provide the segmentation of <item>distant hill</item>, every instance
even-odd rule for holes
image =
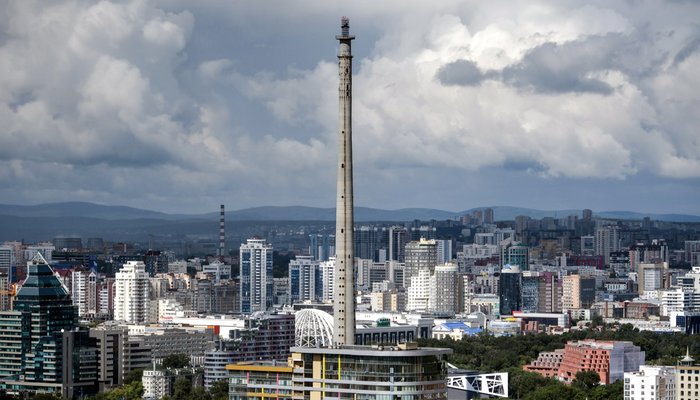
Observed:
[[[67,202],[25,206],[0,204],[0,241],[24,238],[28,240],[43,239],[61,235],[95,236],[125,240],[135,237],[146,237],[153,234],[172,235],[205,235],[215,231],[219,212],[193,215],[173,214],[122,206],[111,206],[80,202]],[[336,209],[298,206],[281,207],[265,206],[231,211],[227,211],[226,220],[231,221],[334,221]],[[395,210],[386,210],[362,207],[355,207],[355,218],[357,222],[382,221],[443,220],[456,218],[484,207],[457,212],[423,208],[410,208]],[[535,218],[552,217],[581,216],[581,210],[563,210],[549,211],[503,206],[493,206],[495,220],[511,220],[520,214]],[[700,216],[676,214],[647,214],[624,211],[593,212],[595,216],[606,218],[631,219],[639,220],[647,216],[654,220],[682,222],[700,222]]]

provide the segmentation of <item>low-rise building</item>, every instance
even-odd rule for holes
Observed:
[[[676,368],[669,366],[640,366],[639,372],[624,372],[624,400],[676,400]]]

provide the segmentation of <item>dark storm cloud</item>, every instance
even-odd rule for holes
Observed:
[[[437,78],[442,84],[447,85],[476,86],[486,77],[473,62],[466,60],[459,60],[445,65],[440,68],[437,74]]]

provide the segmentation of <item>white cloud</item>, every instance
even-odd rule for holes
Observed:
[[[217,196],[235,196],[244,207],[270,198],[277,205],[315,197],[318,206],[332,199],[337,121],[337,75],[334,52],[338,16],[349,13],[356,39],[354,118],[355,162],[362,175],[399,182],[413,176],[411,171],[432,169],[448,186],[456,170],[464,174],[502,168],[523,171],[536,179],[613,179],[615,186],[641,173],[681,180],[700,178],[700,142],[697,137],[700,76],[699,35],[692,18],[699,6],[687,3],[532,2],[521,1],[414,3],[360,1],[339,12],[335,5],[317,2],[257,4],[212,2],[102,2],[9,2],[0,14],[0,165],[0,183],[18,187],[16,192],[3,192],[17,201],[28,200],[32,189],[41,190],[45,199],[79,193],[83,200],[140,196],[173,204],[195,204],[174,194],[196,187],[218,205]],[[384,193],[374,196],[377,201],[391,197]],[[411,197],[408,184],[402,198]],[[385,187],[368,185],[379,193]],[[65,191],[65,182],[76,187]]]

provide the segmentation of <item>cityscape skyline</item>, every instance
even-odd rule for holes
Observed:
[[[170,2],[87,3],[42,5],[23,2],[5,3],[0,14],[0,52],[4,79],[0,80],[0,122],[7,128],[0,138],[0,197],[4,203],[31,204],[71,200],[123,205],[180,213],[208,212],[224,202],[233,210],[259,205],[333,206],[335,126],[334,88],[335,50],[322,39],[335,33],[334,21],[342,14],[352,15],[365,40],[356,49],[356,116],[356,204],[391,209],[422,207],[455,210],[506,204],[542,209],[581,209],[700,214],[700,153],[695,132],[697,95],[698,33],[693,24],[699,5],[684,2],[625,4],[570,2],[412,4],[353,4],[342,10],[328,4],[233,4]]]

